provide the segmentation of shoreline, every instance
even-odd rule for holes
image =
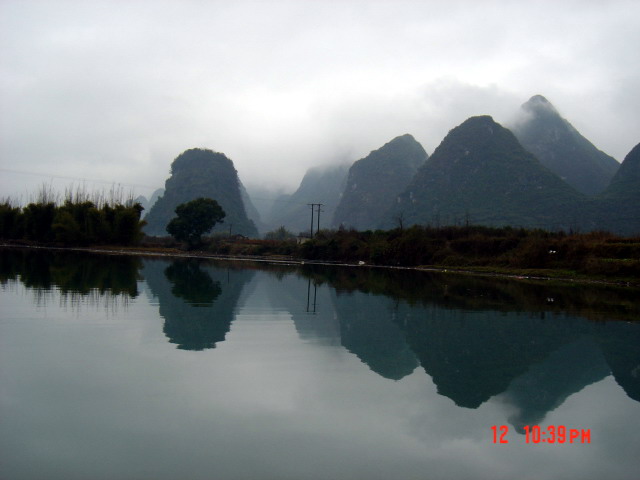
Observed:
[[[537,272],[533,269],[505,271],[504,267],[456,267],[432,265],[422,266],[400,266],[308,260],[282,256],[253,256],[221,255],[202,251],[186,252],[175,249],[161,248],[129,247],[65,247],[57,246],[13,244],[1,243],[0,248],[17,249],[30,249],[95,253],[109,255],[125,255],[168,258],[188,258],[244,262],[254,262],[295,266],[312,265],[400,270],[417,271],[510,279],[520,281],[573,283],[620,287],[627,288],[640,288],[640,279],[631,280],[616,278],[610,279],[598,277],[563,275],[553,276],[553,270],[542,270]]]

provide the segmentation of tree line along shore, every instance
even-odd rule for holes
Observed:
[[[123,246],[154,252],[196,251],[211,255],[269,257],[316,261],[388,266],[417,267],[469,268],[478,271],[540,273],[551,276],[573,277],[577,276],[598,277],[636,282],[640,277],[640,237],[624,237],[601,231],[585,233],[509,227],[466,226],[418,226],[380,230],[357,231],[352,229],[320,230],[311,238],[297,238],[282,228],[267,234],[263,240],[218,234],[204,237],[196,244],[182,242],[170,237],[147,237],[142,231],[141,206],[131,201],[98,203],[85,198],[76,200],[69,198],[60,204],[50,201],[33,202],[25,207],[18,207],[7,201],[0,203],[0,240],[10,245],[34,245],[60,247]]]

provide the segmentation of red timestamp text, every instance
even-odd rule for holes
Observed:
[[[591,429],[586,429],[568,428],[563,425],[550,425],[545,428],[535,425],[531,426],[524,426],[525,444],[563,444],[567,443],[571,444],[576,443],[586,444],[591,443]],[[495,426],[491,427],[493,434],[493,443],[505,444],[509,443],[508,437],[509,427],[505,425]]]

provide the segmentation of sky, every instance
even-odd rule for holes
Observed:
[[[410,132],[430,154],[450,130],[473,115],[490,115],[505,126],[514,121],[521,104],[537,93],[545,96],[588,140],[620,161],[640,140],[640,3],[636,0],[527,0],[424,0],[170,1],[154,0],[66,1],[0,0],[0,197],[26,202],[40,187],[102,189],[117,185],[146,196],[165,184],[172,160],[186,149],[197,147],[222,152],[232,159],[243,183],[250,188],[295,190],[308,167],[358,160],[397,136]]]

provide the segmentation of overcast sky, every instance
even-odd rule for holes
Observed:
[[[431,154],[450,129],[472,115],[489,114],[505,125],[533,94],[542,94],[584,135],[598,147],[621,161],[640,138],[640,4],[637,0],[371,1],[336,0],[258,1],[62,1],[0,0],[0,196],[25,197],[45,181],[59,188],[85,178],[87,187],[104,186],[95,180],[135,186],[135,193],[149,195],[154,188],[164,186],[172,159],[188,148],[203,147],[222,152],[232,159],[245,185],[266,184],[295,189],[308,166],[356,160],[399,135],[410,132]]]

